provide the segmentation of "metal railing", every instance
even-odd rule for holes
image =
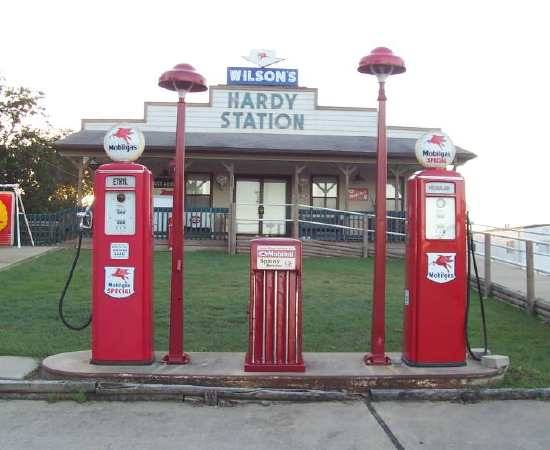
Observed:
[[[79,232],[77,212],[84,211],[84,208],[75,208],[66,209],[53,213],[27,213],[29,224],[35,245],[42,246],[54,245],[77,237]],[[30,237],[24,227],[21,231],[21,237],[23,245],[30,245]]]
[[[550,275],[550,234],[536,233],[537,240],[522,238],[523,230],[507,230],[478,226],[473,230],[475,254],[483,257],[484,296],[494,295],[502,298],[506,301],[524,308],[533,314],[537,313],[547,319],[550,315],[550,300],[547,292],[541,292],[543,302],[538,302],[536,289],[537,273],[543,275]],[[504,263],[508,265],[517,267],[523,270],[507,273],[504,267],[494,267],[494,262]],[[524,279],[522,283],[522,272]],[[543,240],[546,236],[547,240]]]
[[[550,241],[543,241],[512,236],[512,234],[503,234],[484,231],[473,231],[475,248],[475,254],[485,256],[489,245],[489,259],[526,269],[529,257],[533,259],[534,270],[544,274],[550,274]],[[510,232],[521,236],[520,232],[515,230]],[[550,235],[546,236],[550,239]]]
[[[306,240],[346,241],[360,241],[365,239],[369,242],[373,242],[375,231],[374,213],[368,212],[347,211],[304,205],[281,204],[254,204],[254,206],[274,207],[285,207],[285,217],[277,218],[235,217],[235,232],[239,232],[238,224],[263,223],[265,235],[285,235],[295,226],[298,230],[298,238]],[[29,223],[37,245],[54,245],[78,237],[78,220],[76,213],[84,208],[70,208],[54,213],[28,214]],[[185,231],[187,239],[227,240],[230,230],[231,211],[227,208],[190,208],[185,211]],[[155,239],[168,240],[169,220],[172,214],[172,207],[155,207],[153,211],[153,227]],[[387,234],[389,242],[403,242],[405,238],[405,223],[404,212],[388,212],[387,221]],[[28,233],[22,233],[23,243],[28,244]],[[293,208],[298,211],[297,218],[292,213]]]
[[[228,208],[190,208],[185,211],[185,239],[222,240],[226,240],[228,232]],[[168,239],[169,227],[169,223],[172,213],[172,208],[167,208],[155,207],[153,213],[153,227],[155,239]]]
[[[301,239],[309,239],[335,241],[359,241],[364,239],[364,234],[366,231],[368,241],[373,242],[375,233],[375,225],[374,214],[370,212],[347,211],[299,204],[299,235]],[[406,237],[405,220],[405,212],[389,211],[387,217],[387,241],[392,242],[404,242]]]

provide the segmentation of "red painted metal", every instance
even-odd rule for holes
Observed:
[[[384,89],[384,82],[380,82],[378,100],[379,104],[377,142],[377,178],[375,196],[376,200],[375,215],[375,251],[373,293],[371,337],[371,352],[366,355],[364,359],[365,363],[375,365],[390,364],[391,360],[385,353],[385,311],[386,267],[386,194],[387,172],[387,144],[385,118],[385,105],[386,99]]]
[[[189,355],[183,351],[184,345],[184,251],[184,223],[183,219],[184,207],[184,170],[185,148],[185,103],[183,97],[180,97],[177,106],[176,149],[176,163],[174,183],[171,238],[172,250],[171,273],[170,320],[169,345],[169,353],[162,359],[169,364],[187,364],[190,360]]]
[[[248,311],[249,319],[249,343],[244,366],[244,371],[265,372],[305,372],[305,367],[302,352],[302,244],[299,240],[287,238],[263,238],[251,240],[250,263],[250,294]],[[258,263],[266,251],[273,251],[277,254],[294,255],[295,266],[287,270],[279,268],[266,269]]]
[[[383,73],[390,75],[393,74],[399,74],[405,72],[405,65],[403,59],[393,54],[391,50],[385,47],[376,47],[371,53],[360,60],[358,72],[376,75]]]
[[[406,70],[403,60],[395,55],[387,47],[377,47],[371,53],[360,60],[358,72],[376,75],[379,81],[379,88],[378,101],[379,105],[377,139],[377,180],[375,193],[376,197],[375,262],[374,272],[373,293],[371,339],[371,351],[365,355],[364,360],[366,364],[379,365],[391,364],[391,360],[385,353],[385,319],[386,257],[386,193],[387,171],[387,144],[385,118],[386,114],[385,105],[386,101],[385,90],[385,78],[390,75],[402,73]]]
[[[408,292],[404,308],[404,330],[403,361],[410,365],[421,366],[454,366],[465,365],[465,357],[466,353],[464,332],[467,282],[466,266],[467,262],[465,215],[465,187],[463,177],[457,172],[440,169],[428,169],[414,174],[407,182],[407,215],[408,239],[406,251],[406,288]],[[455,199],[455,239],[426,239],[426,198],[431,196]],[[454,272],[455,278],[443,283],[437,283],[428,278],[430,268],[428,254],[454,254]],[[446,193],[426,194],[426,186],[428,182],[449,183],[454,184],[454,193]],[[450,273],[451,269],[444,264],[446,272]]]
[[[170,90],[177,91],[179,95],[179,100],[177,106],[176,146],[172,223],[172,253],[171,278],[169,353],[162,359],[169,364],[185,364],[189,362],[189,355],[184,352],[184,244],[184,189],[185,185],[184,176],[185,154],[185,104],[184,97],[187,92],[198,92],[205,91],[207,87],[205,78],[201,75],[189,64],[178,64],[173,69],[163,73],[159,79],[159,86]]]
[[[169,217],[168,220],[167,227],[168,249],[171,250],[172,250],[173,246],[173,240],[172,242],[173,232],[173,228],[172,217]]]
[[[96,219],[94,224],[92,262],[92,363],[101,364],[149,364],[154,360],[153,344],[152,250],[153,252],[152,225],[152,174],[146,167],[139,164],[125,162],[104,164],[95,171],[94,182],[94,193],[95,197],[94,212]],[[128,196],[129,191],[135,194],[135,234],[121,235],[106,234],[106,194],[113,191]],[[127,281],[133,288],[133,294],[122,297],[114,297],[104,291],[121,287],[109,287],[107,275],[113,275],[122,281]],[[135,177],[135,187],[129,186],[107,187],[106,178],[111,176]],[[119,244],[128,244],[127,259],[112,259],[111,248],[112,243]]]
[[[15,205],[16,200],[14,191],[2,191],[0,194],[0,246],[12,246],[14,239]]]
[[[169,90],[189,92],[201,92],[207,90],[207,84],[205,78],[195,70],[195,68],[189,64],[181,63],[183,64],[177,64],[174,68],[163,73],[159,79],[159,86]]]

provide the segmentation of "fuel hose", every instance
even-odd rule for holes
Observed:
[[[481,357],[474,353],[471,348],[468,332],[468,325],[470,306],[471,295],[470,292],[471,267],[473,266],[480,303],[480,310],[481,314],[484,349],[483,355],[488,355],[488,344],[486,318],[484,300],[482,295],[481,286],[475,254],[473,237],[468,213],[466,213],[467,248],[468,259],[467,274],[467,278],[468,282],[467,289],[466,315],[465,326],[465,339],[468,352],[472,358],[477,361],[481,361]]]
[[[78,239],[77,247],[74,259],[72,264],[65,284],[58,302],[58,308],[59,316],[63,324],[68,328],[75,331],[80,331],[84,329],[90,325],[92,318],[91,313],[88,319],[83,323],[78,325],[74,325],[69,322],[66,318],[63,310],[66,293],[71,283],[73,277],[74,271],[79,260],[83,236],[83,231],[84,230],[80,229]]]

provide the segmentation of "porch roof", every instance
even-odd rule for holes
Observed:
[[[263,152],[287,154],[335,155],[363,155],[374,156],[376,152],[376,137],[368,136],[354,136],[312,135],[253,133],[214,133],[190,132],[186,135],[186,148],[190,151],[229,152],[234,153],[252,153]],[[56,148],[62,151],[103,151],[103,139],[106,131],[98,130],[80,130],[56,142]],[[144,131],[146,149],[153,152],[171,150],[175,148],[175,132]],[[416,139],[388,137],[388,156],[399,158],[414,158]],[[477,156],[474,153],[457,146],[457,163],[463,163]]]

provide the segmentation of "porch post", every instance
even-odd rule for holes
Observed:
[[[400,183],[399,183],[401,171],[400,168],[397,168],[394,173],[395,177],[394,182],[394,194],[395,192],[394,201],[394,205],[395,211],[399,211],[400,209],[399,199]]]
[[[348,166],[342,167],[340,165],[339,169],[343,174],[344,175],[344,179],[343,194],[344,195],[343,208],[340,208],[348,211],[349,209],[349,205],[348,194],[351,174],[357,169],[356,167],[352,167]]]
[[[363,230],[362,251],[362,257],[367,259],[368,255],[368,215],[366,212],[363,216]]]
[[[299,199],[299,174],[304,170],[305,166],[295,166],[293,176],[292,199],[292,209],[291,213],[292,217],[292,237],[295,239],[299,239],[299,205],[298,207]]]
[[[396,166],[389,169],[394,176],[394,183],[393,181],[394,189],[394,211],[398,211],[402,210],[401,203],[399,199],[399,195],[401,186],[400,179],[401,176],[404,172],[403,168]]]
[[[229,175],[229,222],[227,225],[228,234],[227,238],[228,254],[233,256],[236,252],[235,250],[236,244],[236,209],[234,201],[234,188],[235,184],[234,173],[234,163],[222,163]]]
[[[77,203],[77,207],[82,205],[80,205],[82,198],[82,189],[84,170],[86,167],[90,157],[84,156],[81,161],[78,168],[77,194],[76,203]]]

